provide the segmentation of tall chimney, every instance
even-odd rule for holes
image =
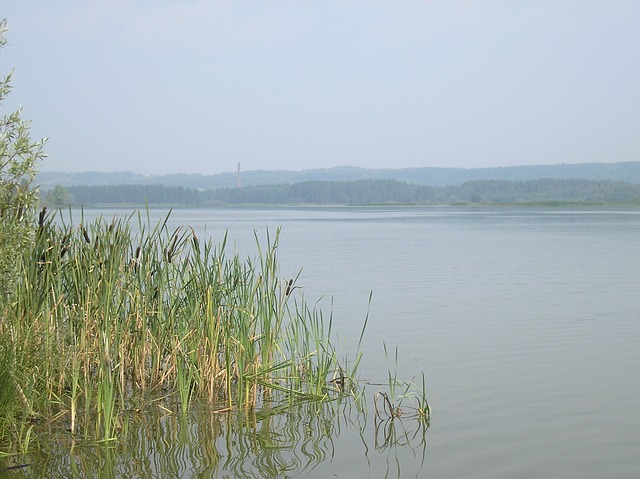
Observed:
[[[236,187],[239,188],[241,187],[241,179],[240,166],[240,162],[238,162],[237,167],[237,174],[236,183]]]

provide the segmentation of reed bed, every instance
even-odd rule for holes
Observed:
[[[100,441],[111,441],[123,425],[123,413],[155,407],[168,413],[186,412],[195,401],[206,401],[214,410],[255,409],[265,404],[290,404],[304,400],[329,400],[355,393],[353,379],[359,356],[351,370],[347,358],[339,358],[331,340],[331,317],[325,318],[317,307],[308,305],[293,278],[282,278],[277,264],[278,231],[263,242],[255,235],[259,253],[255,259],[242,259],[236,254],[228,255],[226,235],[218,244],[200,240],[192,228],[168,228],[169,216],[155,225],[140,211],[125,218],[72,224],[41,213],[32,249],[24,252],[22,272],[11,300],[0,311],[0,387],[0,407],[5,404],[5,417],[22,417],[12,428],[10,424],[0,425],[0,430],[9,431],[14,441],[27,446],[32,434],[27,425],[34,422],[62,425],[74,434]],[[14,411],[7,415],[6,404],[13,404]]]

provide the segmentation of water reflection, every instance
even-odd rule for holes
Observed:
[[[401,477],[402,470],[401,463],[403,460],[399,454],[399,450],[412,453],[414,461],[413,468],[418,464],[418,474],[425,463],[427,446],[426,435],[428,424],[426,421],[406,421],[396,418],[390,418],[382,420],[376,418],[374,428],[375,428],[374,441],[376,451],[385,456],[386,471],[383,477]]]
[[[11,472],[11,477],[40,478],[78,478],[221,477],[251,478],[336,477],[400,477],[402,473],[416,474],[425,462],[427,424],[423,422],[394,420],[369,422],[365,411],[357,409],[352,401],[335,401],[327,403],[306,402],[285,410],[265,408],[258,411],[245,411],[219,414],[207,408],[200,408],[187,414],[133,413],[125,419],[118,440],[107,444],[89,444],[60,431],[50,430],[39,433],[39,450],[1,465],[5,467],[21,463],[31,463],[28,467]]]

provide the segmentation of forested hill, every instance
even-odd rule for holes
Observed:
[[[297,171],[246,171],[241,173],[242,186],[275,185],[290,184],[308,181],[344,181],[385,179],[430,186],[443,186],[460,185],[468,181],[481,180],[494,180],[523,181],[537,179],[580,179],[622,181],[640,184],[640,161],[634,162],[519,166],[492,168],[434,168],[369,169],[345,166],[332,168]],[[129,172],[100,173],[96,172],[70,173],[41,171],[36,179],[44,191],[56,185],[68,186],[151,185],[178,186],[204,190],[236,186],[236,172],[211,175],[192,174],[146,175]]]
[[[640,184],[622,182],[575,179],[543,179],[523,181],[486,180],[470,181],[457,186],[438,187],[413,184],[391,180],[310,181],[284,185],[251,186],[239,188],[221,188],[213,190],[197,190],[188,188],[157,185],[81,186],[65,188],[58,187],[44,200],[53,206],[74,205],[97,205],[132,204],[200,206],[227,204],[255,204],[288,205],[321,204],[440,204],[473,203],[588,203],[592,204],[617,203],[640,204]]]

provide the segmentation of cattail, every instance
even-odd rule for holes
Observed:
[[[285,296],[289,296],[292,291],[293,281],[293,279],[289,279],[288,283],[285,290]]]
[[[66,253],[67,252],[69,247],[70,233],[67,233],[64,237],[61,244],[61,250],[60,257],[63,258]]]
[[[192,237],[195,251],[199,251],[200,249],[199,241],[197,236],[194,231]]]
[[[90,245],[91,241],[87,231],[83,225],[80,226],[82,234],[86,242]]]
[[[39,218],[38,223],[40,228],[43,228],[47,210],[46,206],[45,208],[44,206],[39,214]]]
[[[170,263],[172,262],[172,258],[175,251],[174,250],[178,239],[178,235],[176,234],[175,234],[171,245],[166,252],[167,262]]]

